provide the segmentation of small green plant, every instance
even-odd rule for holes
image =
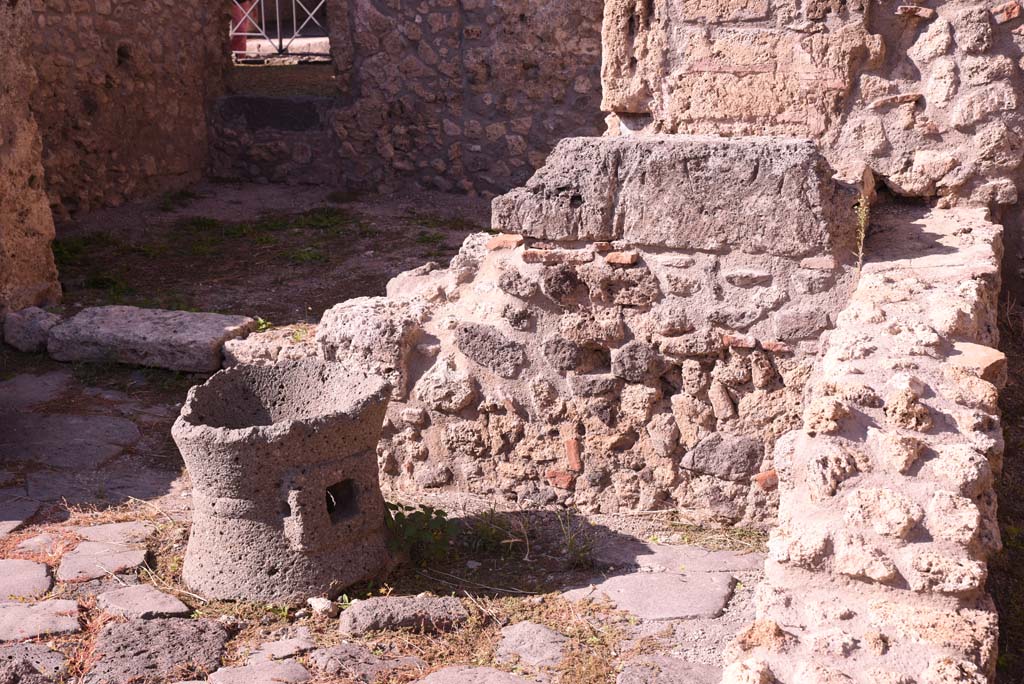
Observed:
[[[291,341],[294,343],[300,343],[307,337],[308,331],[303,328],[296,328],[291,335]]]
[[[389,544],[393,552],[406,554],[413,563],[422,566],[442,560],[449,552],[450,542],[454,538],[456,530],[455,523],[449,520],[445,511],[426,505],[415,507],[394,503],[387,503],[387,515],[386,524],[390,534]]]
[[[525,516],[502,513],[493,508],[470,518],[464,526],[462,538],[465,545],[471,552],[508,557],[522,549],[525,559],[530,555],[530,531]]]
[[[858,274],[862,270],[865,253],[865,244],[870,226],[870,219],[871,209],[870,200],[866,193],[862,193],[858,201],[856,209],[858,225],[857,226],[857,248],[856,253]]]
[[[595,562],[593,555],[593,541],[589,533],[583,529],[576,516],[570,511],[556,512],[556,515],[562,532],[566,561],[571,569],[585,570],[593,567]]]
[[[296,263],[317,263],[327,261],[327,256],[322,249],[313,246],[309,246],[292,251],[289,255],[289,259]]]
[[[256,315],[255,319],[256,325],[256,332],[260,333],[265,332],[269,330],[273,327],[273,323]]]

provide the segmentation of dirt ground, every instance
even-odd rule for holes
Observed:
[[[397,274],[430,261],[446,262],[456,253],[466,235],[489,228],[489,203],[482,199],[433,193],[406,193],[390,196],[344,194],[324,187],[209,183],[147,202],[94,212],[80,221],[60,226],[54,248],[68,311],[80,305],[119,303],[146,307],[242,314],[261,318],[276,325],[317,322],[325,309],[352,297],[383,295],[388,280]]]

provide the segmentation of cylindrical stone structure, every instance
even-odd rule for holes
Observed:
[[[268,366],[238,366],[219,372],[202,385],[193,387],[171,432],[191,476],[193,491],[193,521],[183,569],[183,579],[191,589],[210,598],[289,603],[320,595],[333,596],[352,584],[378,576],[389,568],[385,505],[379,485],[376,451],[391,388],[382,378],[348,372],[332,362],[311,358]]]

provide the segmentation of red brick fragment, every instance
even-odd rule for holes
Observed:
[[[575,438],[565,439],[565,446],[568,469],[572,472],[579,473],[583,471],[583,463],[582,461],[579,440]]]
[[[494,251],[508,249],[513,249],[523,244],[524,240],[523,235],[513,234],[499,234],[488,241],[486,246],[488,250]]]

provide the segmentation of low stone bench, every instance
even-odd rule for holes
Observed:
[[[195,591],[211,598],[296,603],[312,596],[336,594],[352,584],[378,576],[388,565],[384,501],[379,485],[376,449],[391,388],[381,379],[344,370],[340,365],[315,358],[268,366],[238,366],[218,373],[203,385],[192,388],[172,431],[193,483],[193,522],[183,569],[184,581]]]

